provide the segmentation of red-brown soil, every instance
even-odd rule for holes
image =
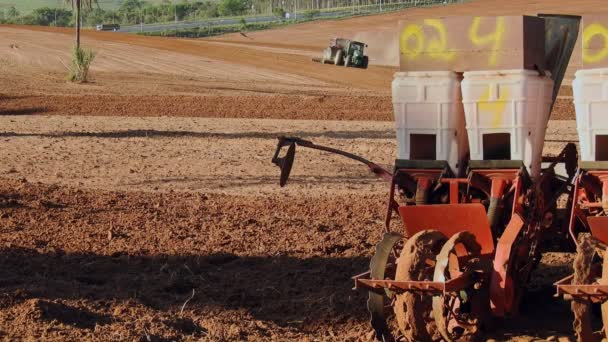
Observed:
[[[364,293],[352,291],[351,276],[366,270],[371,252],[381,236],[388,186],[371,175],[363,165],[334,155],[299,149],[288,187],[278,187],[278,170],[269,161],[279,134],[299,135],[316,142],[348,150],[388,166],[396,152],[392,122],[367,122],[211,119],[195,118],[132,118],[23,115],[0,117],[2,152],[0,156],[0,264],[4,305],[0,309],[0,331],[7,339],[122,340],[146,339],[146,335],[160,339],[224,341],[370,340]],[[533,281],[535,287],[521,316],[488,335],[499,340],[526,340],[571,334],[568,304],[553,297],[552,283],[570,272],[568,255],[548,254]],[[551,122],[545,154],[553,154],[575,137],[573,121]],[[182,313],[181,307],[195,290]]]
[[[364,293],[352,291],[351,276],[365,270],[374,244],[379,240],[385,196],[365,195],[300,197],[285,196],[259,197],[173,193],[103,192],[3,179],[0,188],[0,265],[2,272],[2,307],[0,311],[0,332],[6,339],[59,340],[189,340],[221,341],[252,340],[258,341],[281,340],[370,341]],[[569,314],[567,304],[551,297],[550,290],[536,291],[530,296],[521,316],[490,335],[500,340],[526,340],[568,334]],[[541,282],[546,290],[551,281],[568,271],[568,265],[556,275],[555,268],[564,268],[564,258],[558,258],[541,267]]]
[[[136,116],[206,117],[217,118],[255,118],[307,120],[363,120],[392,121],[392,106],[390,97],[382,96],[360,96],[351,98],[335,95],[302,96],[294,93],[294,95],[278,95],[258,96],[247,95],[225,96],[175,96],[167,97],[157,96],[67,95],[45,96],[36,95],[28,96],[0,96],[0,115],[48,114],[102,116]]]
[[[4,180],[0,189],[1,230],[2,308],[0,312],[0,332],[7,338],[57,339],[134,340],[144,339],[147,334],[156,339],[203,340],[215,341],[320,338],[333,336],[358,337],[365,335],[363,296],[350,290],[350,276],[363,269],[378,233],[373,223],[379,220],[384,198],[367,196],[334,197],[314,200],[281,196],[258,198],[190,193],[131,193],[90,191]]]

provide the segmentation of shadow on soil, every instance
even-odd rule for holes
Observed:
[[[143,181],[133,182],[124,182],[124,186],[137,186],[156,187],[171,184],[188,184],[188,188],[192,190],[202,189],[213,190],[241,188],[263,186],[278,186],[279,182],[279,175],[274,176],[238,176],[234,182],[226,182],[215,176],[185,177],[178,177],[150,178]],[[365,173],[367,169],[361,168],[362,175],[318,176],[291,176],[287,184],[305,186],[313,181],[315,185],[333,186],[341,187],[346,183],[351,186],[362,185],[366,185],[372,183],[382,183],[375,175]],[[390,168],[390,166],[385,167]]]
[[[23,99],[30,98],[34,96],[26,95],[12,95],[0,94],[0,101],[3,100],[8,100]]]
[[[12,116],[29,115],[40,114],[48,112],[49,111],[45,108],[39,107],[33,107],[35,108],[31,108],[9,109],[4,109],[0,108],[0,116]]]
[[[38,300],[32,303],[32,305],[40,314],[42,319],[49,321],[57,321],[67,325],[74,326],[81,329],[94,329],[96,325],[105,325],[110,323],[112,319],[110,315],[105,315],[94,313],[82,308],[77,308],[66,305],[62,303],[57,303],[44,300]]]
[[[339,139],[353,139],[357,138],[368,139],[394,139],[394,130],[347,131],[305,132],[298,131],[281,133],[259,132],[221,133],[185,131],[134,130],[126,130],[124,131],[98,132],[68,132],[46,133],[28,133],[6,132],[0,133],[1,137],[33,137],[56,138],[77,138],[81,137],[94,138],[201,138],[234,139],[254,138],[255,139],[275,139],[280,135],[301,137],[302,138],[314,138],[321,137]]]
[[[549,340],[553,337],[572,337],[573,332],[572,327],[573,317],[570,308],[570,303],[560,298],[553,297],[556,289],[548,284],[541,289],[529,292],[524,296],[520,309],[520,313],[516,316],[500,321],[496,322],[494,331],[487,335],[499,341],[540,340]],[[522,335],[526,335],[528,339],[522,337]]]
[[[342,319],[355,319],[363,323],[368,319],[365,307],[366,294],[352,291],[351,276],[365,270],[369,261],[365,258],[314,258],[302,259],[284,256],[270,257],[241,257],[231,254],[215,254],[203,256],[131,256],[123,254],[104,256],[90,254],[40,253],[32,249],[15,248],[0,250],[0,286],[3,293],[21,293],[20,298],[9,303],[6,296],[0,302],[3,307],[36,297],[44,318],[86,328],[99,324],[107,324],[110,318],[52,302],[64,299],[85,299],[90,301],[121,300],[134,300],[155,310],[178,310],[194,289],[195,295],[188,303],[188,309],[201,310],[206,308],[245,309],[258,319],[274,322],[281,326],[286,326],[318,322],[338,322]],[[553,297],[553,287],[546,286],[541,290],[529,293],[524,299],[520,315],[502,322],[497,322],[487,337],[505,340],[523,335],[542,339],[571,334],[572,319],[568,303]]]
[[[29,107],[21,108],[3,109],[0,105],[0,116],[8,116],[29,115],[40,114],[48,112],[47,108],[41,107]],[[30,96],[20,96],[8,95],[0,94],[0,101],[22,100],[32,97]]]
[[[92,254],[40,253],[34,249],[16,248],[0,249],[0,290],[4,293],[21,293],[16,300],[13,296],[0,297],[0,305],[7,306],[32,298],[42,301],[39,311],[45,312],[49,319],[56,319],[65,323],[86,326],[104,322],[108,317],[97,317],[91,313],[71,314],[70,310],[81,310],[56,304],[51,301],[66,299],[83,299],[95,301],[115,300],[135,300],[156,310],[179,310],[181,306],[195,291],[195,295],[188,303],[188,309],[197,310],[212,307],[227,309],[245,309],[258,319],[276,322],[280,325],[298,324],[342,317],[366,319],[365,294],[351,290],[353,284],[350,277],[366,269],[369,260],[365,258],[316,258],[302,259],[282,256],[272,257],[241,257],[231,254],[216,254],[201,256],[132,256],[121,254],[106,256]]]

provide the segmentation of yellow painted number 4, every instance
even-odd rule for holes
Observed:
[[[492,45],[492,52],[490,56],[489,63],[490,66],[495,66],[498,62],[498,52],[501,47],[504,35],[506,30],[504,17],[496,17],[496,27],[494,32],[483,35],[479,35],[479,30],[481,23],[481,17],[475,17],[469,30],[469,38],[472,43],[477,46],[481,46]]]

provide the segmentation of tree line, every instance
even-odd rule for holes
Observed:
[[[124,25],[147,24],[177,21],[193,21],[217,17],[271,14],[284,18],[285,13],[290,13],[292,19],[294,14],[304,16],[317,14],[320,10],[339,8],[353,8],[370,6],[389,7],[396,4],[402,4],[414,6],[444,2],[440,0],[207,0],[199,1],[193,0],[174,3],[169,0],[164,0],[158,4],[140,0],[125,0],[118,9],[112,10],[104,9],[94,5],[90,8],[83,9],[82,16],[82,25],[91,27],[103,23],[107,24],[112,23]],[[75,21],[71,8],[39,8],[29,13],[20,13],[14,6],[0,9],[0,23],[53,26],[74,26]]]
[[[166,22],[218,17],[224,15],[242,15],[246,12],[233,7],[222,5],[223,3],[240,2],[240,0],[200,1],[187,2],[172,4],[167,0],[157,5],[145,1],[135,0],[126,0],[116,10],[104,9],[95,5],[90,8],[83,8],[81,18],[83,26],[93,26],[103,23],[114,23],[127,25],[132,24]],[[45,7],[36,9],[29,13],[21,13],[13,6],[0,11],[0,23],[53,26],[73,26],[76,22],[71,8],[53,8]]]

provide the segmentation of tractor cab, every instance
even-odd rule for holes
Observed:
[[[366,44],[360,42],[354,41],[350,41],[350,43],[348,47],[348,55],[353,55],[356,53],[362,55],[364,55],[364,49],[366,46]]]
[[[348,66],[352,66],[362,68],[367,68],[368,62],[368,57],[364,55],[364,50],[367,45],[361,42],[354,41],[350,41],[346,49],[344,65],[348,67]]]

